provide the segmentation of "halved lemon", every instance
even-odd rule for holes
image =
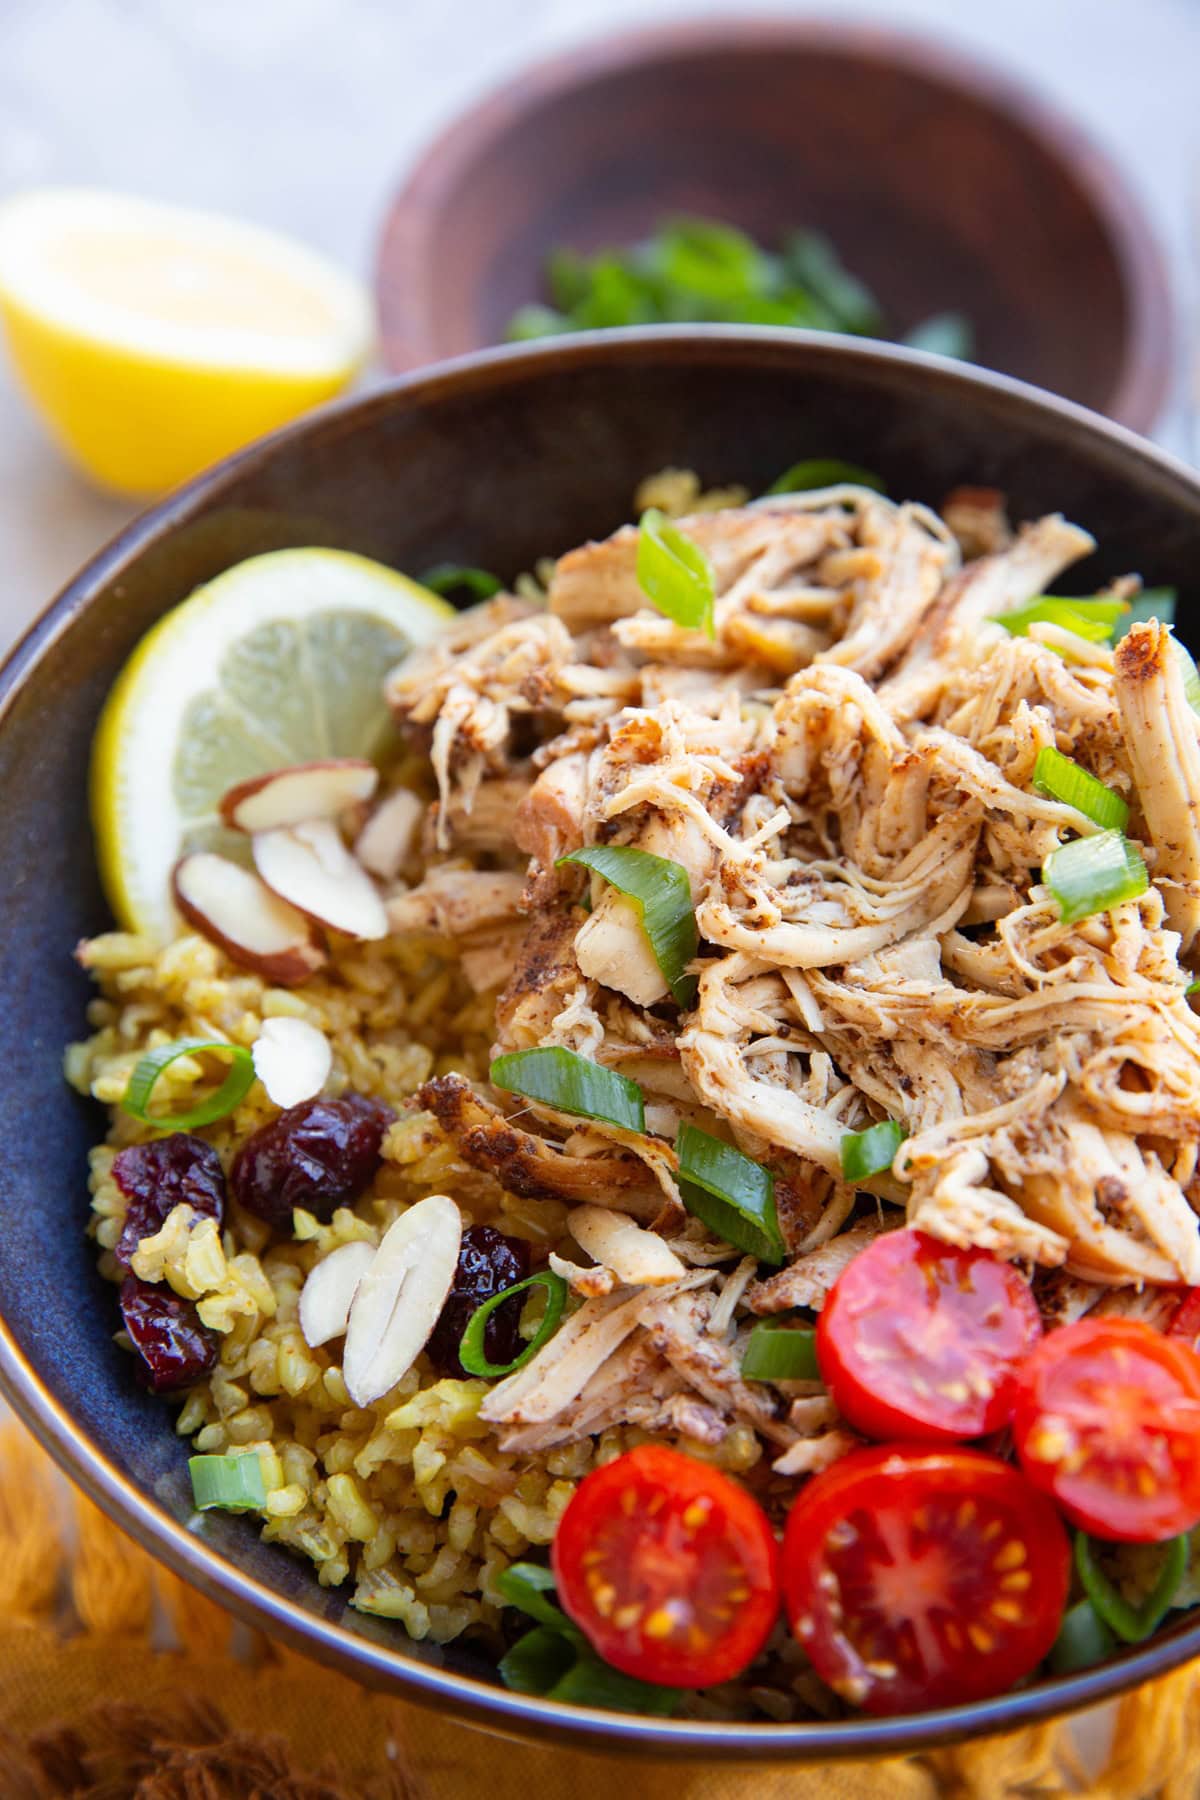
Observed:
[[[371,307],[362,287],[309,250],[269,232],[225,218],[102,191],[48,188],[21,195],[0,206],[0,310],[19,381],[60,448],[95,481],[122,494],[143,497],[163,492],[218,459],[342,390],[361,366],[372,342]]]
[[[391,731],[382,689],[384,677],[409,649],[434,637],[455,614],[447,602],[389,568],[356,555],[316,547],[261,554],[224,572],[166,615],[141,641],[109,694],[94,741],[91,771],[91,807],[101,873],[114,913],[125,927],[166,940],[179,928],[169,886],[173,865],[187,849],[210,848],[245,859],[249,840],[223,827],[216,808],[227,788],[258,773],[326,757],[379,755]]]

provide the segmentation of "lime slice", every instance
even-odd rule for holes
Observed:
[[[249,840],[220,824],[218,800],[233,784],[277,768],[324,757],[378,757],[389,744],[391,726],[382,690],[383,678],[410,648],[437,635],[455,614],[449,605],[401,574],[358,555],[304,547],[257,556],[223,573],[165,616],[142,640],[110,691],[93,745],[91,803],[101,873],[113,911],[124,927],[167,940],[180,928],[169,889],[172,867],[185,850],[214,849],[247,861]]]

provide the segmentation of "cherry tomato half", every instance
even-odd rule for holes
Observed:
[[[821,1678],[848,1701],[878,1715],[968,1702],[1002,1693],[1039,1665],[1056,1638],[1069,1588],[1069,1540],[1054,1507],[1012,1465],[975,1450],[879,1446],[851,1453],[807,1485],[791,1509],[784,1542],[784,1591],[791,1628]]]
[[[1054,1496],[1069,1520],[1095,1536],[1122,1541],[1149,1542],[1176,1535],[1200,1522],[1200,1357],[1182,1342],[1133,1319],[1085,1319],[1047,1335],[1020,1371],[1012,1425],[1016,1447],[1028,1479]]]
[[[1186,1291],[1177,1310],[1172,1317],[1166,1333],[1168,1337],[1181,1339],[1189,1344],[1193,1350],[1200,1351],[1200,1288],[1192,1288]]]
[[[584,1478],[559,1522],[551,1554],[560,1603],[603,1658],[621,1671],[650,1682],[687,1687],[705,1687],[735,1677],[761,1650],[780,1611],[779,1551],[767,1516],[748,1492],[719,1471],[675,1450],[646,1444],[620,1456]]]
[[[980,1436],[1004,1426],[1011,1413],[1016,1368],[1042,1335],[1040,1316],[1029,1286],[1018,1270],[984,1250],[963,1250],[910,1228],[878,1236],[848,1264],[829,1294],[817,1326],[816,1347],[820,1370],[839,1412],[858,1430],[871,1438],[947,1442]]]

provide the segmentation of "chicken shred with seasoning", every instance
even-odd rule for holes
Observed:
[[[1200,921],[1200,737],[1170,630],[1155,621],[1134,623],[1113,649],[1046,618],[1012,632],[996,619],[1041,598],[1096,547],[1088,533],[1054,515],[1011,528],[992,490],[962,489],[938,513],[850,486],[698,511],[675,522],[712,570],[712,635],[651,607],[639,583],[636,527],[564,554],[539,597],[503,594],[472,610],[391,674],[387,699],[413,745],[430,756],[439,791],[426,834],[436,848],[422,884],[391,903],[391,922],[460,940],[470,980],[497,991],[495,1055],[556,1047],[636,1083],[644,1098],[644,1132],[441,1073],[419,1097],[464,1161],[518,1195],[580,1208],[578,1233],[553,1260],[580,1304],[532,1360],[489,1393],[481,1415],[508,1448],[543,1449],[620,1424],[681,1431],[706,1444],[749,1433],[782,1476],[821,1469],[857,1443],[816,1384],[744,1380],[740,1358],[755,1317],[820,1307],[842,1267],[878,1233],[907,1222],[952,1245],[982,1247],[1025,1266],[1051,1323],[1097,1311],[1155,1317],[1155,1291],[1200,1284],[1200,1025],[1187,997]],[[1054,852],[1100,828],[1033,778],[1043,749],[1069,758],[1129,805],[1125,834],[1150,873],[1144,891],[1070,922],[1043,872]],[[680,1126],[693,1126],[772,1171],[783,1257],[758,1266],[696,1216],[674,1147]],[[634,900],[563,856],[600,845],[642,849],[684,871],[698,935],[693,991],[679,1004]],[[889,1167],[846,1177],[846,1140],[885,1120],[903,1134]]]

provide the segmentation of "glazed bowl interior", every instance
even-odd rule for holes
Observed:
[[[508,1693],[470,1652],[408,1642],[400,1627],[353,1613],[341,1592],[321,1589],[307,1564],[260,1542],[252,1522],[220,1515],[193,1517],[184,1444],[173,1434],[170,1410],[137,1388],[129,1359],[113,1345],[114,1305],[85,1236],[87,1149],[103,1132],[100,1110],[78,1101],[61,1080],[62,1046],[82,1033],[89,986],[70,958],[76,940],[110,924],[93,861],[86,806],[87,753],[98,712],[114,674],[148,625],[200,582],[253,552],[305,543],[355,549],[411,572],[450,557],[509,576],[627,519],[637,480],[668,463],[758,491],[799,457],[834,454],[878,470],[892,493],[937,503],[957,482],[1003,487],[1018,519],[1057,509],[1096,533],[1101,549],[1078,570],[1081,592],[1131,568],[1151,584],[1181,583],[1181,631],[1188,636],[1191,571],[1200,566],[1200,481],[1120,429],[1012,383],[879,346],[802,335],[719,330],[615,334],[471,358],[322,413],[220,467],[138,521],[70,585],[21,646],[0,676],[0,910],[5,932],[0,1051],[9,1078],[0,1086],[0,1382],[19,1412],[76,1479],[155,1554],[242,1616],[354,1676],[502,1731],[681,1756],[873,1755],[1016,1725],[1103,1697],[1200,1652],[1200,1624],[1180,1624],[1110,1666],[958,1710],[908,1719],[788,1725],[697,1725],[597,1714]]]

